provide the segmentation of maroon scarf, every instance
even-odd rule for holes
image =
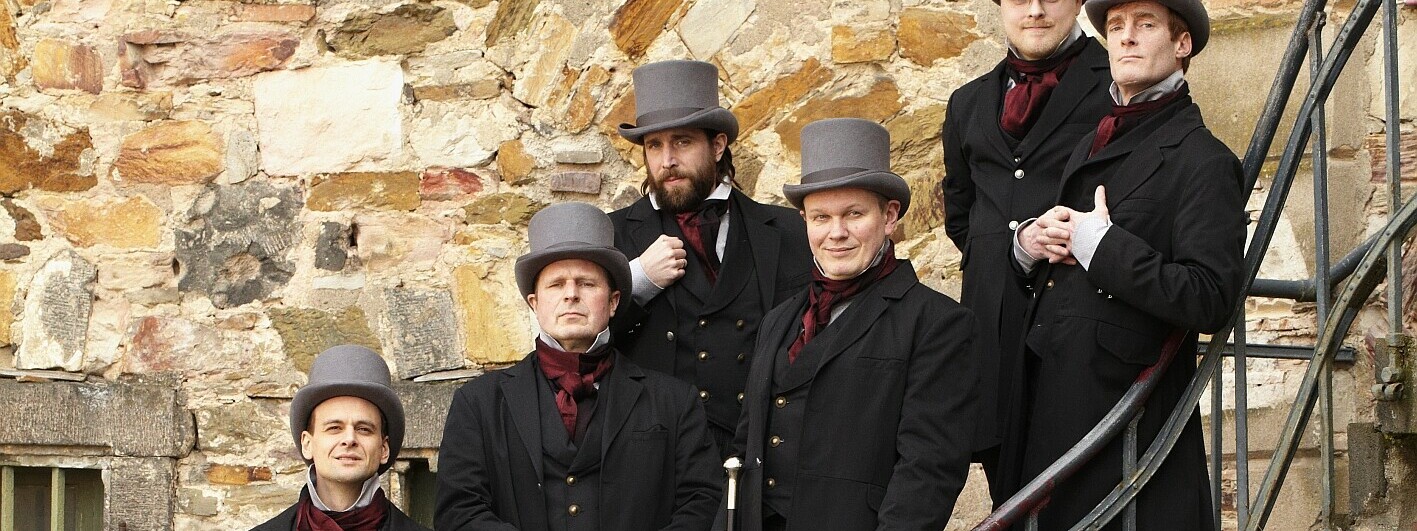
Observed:
[[[1126,105],[1112,105],[1112,112],[1100,121],[1096,135],[1090,149],[1088,157],[1090,158],[1107,145],[1112,140],[1120,136],[1140,123],[1144,117],[1151,114],[1183,96],[1189,95],[1188,84],[1183,83],[1178,89],[1155,100]]]
[[[302,490],[296,517],[295,527],[296,531],[377,531],[387,517],[389,504],[381,488],[376,491],[370,504],[365,507],[342,512],[324,511],[317,508],[312,501],[307,488]]]
[[[1022,139],[1027,134],[1042,112],[1053,90],[1059,83],[1066,70],[1086,46],[1088,38],[1084,35],[1062,53],[1054,57],[1036,61],[1029,61],[1016,57],[1011,50],[1005,60],[1010,76],[1016,80],[1015,86],[1005,94],[1000,126],[1007,133],[1017,139]]]
[[[599,381],[610,369],[613,359],[608,346],[602,346],[584,354],[557,350],[536,339],[536,353],[540,368],[544,375],[557,384],[556,403],[569,437],[574,441],[578,411],[577,401],[595,392],[594,383]]]
[[[802,318],[803,331],[794,341],[788,350],[789,363],[794,363],[804,346],[829,324],[832,305],[850,298],[888,275],[895,270],[899,262],[895,256],[893,242],[887,239],[885,251],[880,263],[853,278],[844,280],[833,280],[824,276],[816,265],[812,269],[814,280],[809,289],[808,306]]]
[[[703,265],[710,284],[715,284],[720,265],[716,250],[720,222],[727,209],[727,201],[720,199],[706,199],[698,210],[675,214],[675,219],[682,232],[689,247]]]

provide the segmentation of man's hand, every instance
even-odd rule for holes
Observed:
[[[1039,259],[1045,259],[1050,263],[1074,263],[1069,250],[1073,228],[1073,216],[1078,214],[1071,209],[1061,206],[1055,206],[1047,211],[1033,222],[1019,231],[1018,239],[1020,245],[1029,255]]]
[[[679,238],[667,235],[661,235],[639,258],[640,264],[649,280],[662,289],[667,288],[673,284],[684,275],[687,264],[686,253],[683,242]]]
[[[1094,210],[1090,212],[1074,212],[1072,220],[1073,224],[1081,224],[1085,219],[1097,217],[1106,225],[1109,219],[1109,211],[1108,211],[1104,186],[1099,185],[1095,191],[1094,206]]]

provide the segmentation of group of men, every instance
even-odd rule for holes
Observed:
[[[620,125],[619,135],[644,148],[644,198],[608,215],[588,203],[560,203],[544,208],[529,223],[530,251],[515,261],[516,282],[539,327],[534,351],[514,366],[479,377],[458,389],[449,408],[439,455],[435,520],[437,530],[771,530],[944,529],[972,461],[982,463],[997,506],[1079,441],[1165,349],[1194,352],[1196,334],[1221,328],[1238,294],[1244,217],[1239,162],[1204,126],[1183,78],[1187,65],[1208,41],[1209,18],[1197,0],[1001,0],[1008,55],[997,68],[954,91],[943,128],[947,233],[963,254],[962,305],[920,283],[909,261],[897,258],[891,236],[911,205],[911,187],[890,169],[889,136],[877,123],[851,118],[820,120],[801,129],[801,182],[782,187],[793,209],[758,203],[735,188],[732,151],[739,124],[719,103],[716,66],[698,61],[659,61],[634,70],[636,123]],[[291,407],[291,433],[311,468],[300,501],[260,530],[419,529],[383,497],[377,479],[399,453],[404,417],[382,359],[366,348],[338,347],[320,355]],[[1175,450],[1137,500],[1140,528],[1213,529],[1198,415],[1193,414]],[[1122,478],[1119,441],[1058,486],[1040,513],[1041,529],[1066,529],[1090,511]],[[1150,444],[1189,381],[1195,364],[1180,356],[1164,372],[1139,422],[1140,445]],[[1084,35],[1076,20],[1082,8],[1108,47]]]

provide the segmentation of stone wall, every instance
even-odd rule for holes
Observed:
[[[896,236],[927,284],[958,294],[958,254],[941,229],[939,126],[952,89],[990,69],[1003,54],[997,10],[989,0],[861,0],[857,1],[659,0],[564,2],[533,0],[344,0],[273,2],[218,0],[4,0],[0,8],[0,370],[31,383],[3,383],[0,392],[30,397],[5,407],[51,411],[76,391],[66,386],[166,385],[187,421],[170,424],[181,451],[130,453],[107,448],[78,463],[115,470],[108,488],[169,483],[171,519],[121,523],[129,529],[246,529],[292,501],[304,470],[284,432],[289,399],[319,350],[338,343],[366,344],[386,356],[418,414],[408,456],[433,458],[449,383],[516,362],[529,347],[531,320],[513,285],[512,261],[525,250],[525,223],[539,207],[572,199],[615,209],[636,200],[643,175],[641,152],[612,132],[633,117],[630,71],[648,60],[694,57],[720,65],[723,99],[743,124],[735,155],[741,187],[760,201],[782,203],[781,186],[798,178],[799,131],[810,120],[852,115],[882,122],[892,132],[893,167],[909,180],[918,200]],[[1245,148],[1299,4],[1296,0],[1210,1],[1216,33],[1189,76],[1212,129],[1238,152]],[[1380,50],[1369,36],[1328,106],[1332,245],[1339,256],[1377,228],[1388,205],[1383,190]],[[1306,279],[1313,269],[1312,185],[1300,179],[1263,276]],[[1312,344],[1314,305],[1254,299],[1248,325],[1252,341]],[[1250,366],[1250,404],[1259,416],[1282,418],[1305,364],[1257,359]],[[4,436],[0,462],[41,462],[80,442],[48,420]],[[1338,378],[1341,419],[1371,423],[1371,361],[1361,361]],[[1417,12],[1402,11],[1403,80],[1417,78]],[[977,474],[960,505],[957,529],[986,514],[988,503]],[[1417,83],[1402,86],[1404,140],[1417,143]],[[1387,333],[1379,298],[1354,328],[1354,338]],[[1305,502],[1285,506],[1286,522],[1312,522],[1318,506]],[[1417,189],[1415,149],[1404,149],[1404,177]],[[1250,204],[1256,215],[1269,188],[1265,177]],[[1250,450],[1262,454],[1271,442],[1257,436]],[[57,378],[88,380],[82,384],[42,383]]]

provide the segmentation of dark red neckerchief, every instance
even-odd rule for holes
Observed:
[[[296,531],[377,531],[387,517],[389,504],[381,488],[376,491],[371,501],[367,506],[342,512],[324,511],[317,508],[310,497],[308,489],[302,489],[295,525]]]
[[[1142,121],[1145,116],[1155,112],[1181,97],[1189,94],[1188,84],[1183,83],[1178,89],[1157,99],[1123,106],[1114,104],[1110,114],[1102,118],[1099,124],[1096,135],[1090,149],[1088,157],[1090,158],[1107,145],[1112,140],[1120,136]]]
[[[536,344],[536,354],[542,374],[557,384],[556,405],[570,438],[575,439],[578,409],[577,401],[595,392],[594,383],[599,381],[610,369],[613,361],[608,345],[599,347],[583,354],[558,350],[537,339]]]
[[[705,272],[711,284],[716,283],[720,263],[716,249],[720,222],[727,209],[727,201],[722,199],[708,199],[703,202],[698,210],[675,214],[675,219],[685,237],[686,242],[704,267]]]
[[[1017,139],[1024,138],[1042,112],[1053,90],[1059,83],[1066,70],[1084,48],[1088,40],[1087,36],[1081,36],[1076,42],[1063,52],[1054,57],[1036,61],[1029,61],[1019,58],[1011,51],[1005,59],[1010,76],[1016,81],[1015,86],[1005,94],[1000,126],[1007,133]]]
[[[853,278],[844,280],[834,280],[823,276],[819,268],[813,265],[812,272],[814,280],[809,289],[809,303],[802,319],[802,332],[794,341],[788,350],[788,363],[794,363],[804,346],[829,324],[832,305],[850,298],[888,275],[895,270],[899,262],[894,253],[893,242],[887,240],[887,245],[880,263]]]

